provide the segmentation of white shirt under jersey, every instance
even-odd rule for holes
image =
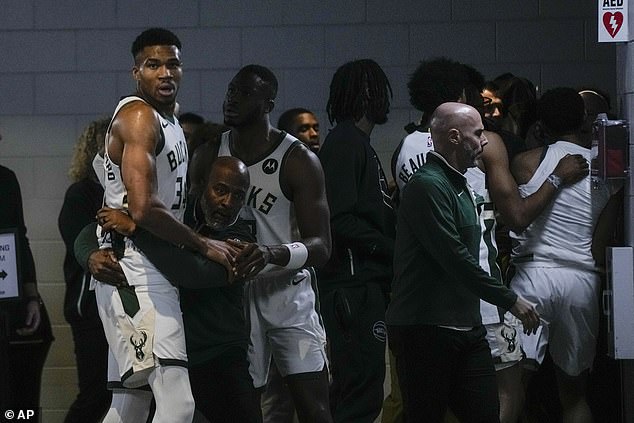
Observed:
[[[269,153],[256,162],[248,166],[251,184],[246,197],[246,203],[240,214],[241,218],[253,222],[251,226],[258,243],[265,245],[276,245],[298,241],[301,237],[296,222],[293,202],[285,196],[281,189],[280,174],[287,156],[295,148],[301,146],[301,141],[286,133],[281,142]],[[231,130],[222,134],[218,156],[236,156],[231,152],[230,138]],[[276,269],[280,271],[280,267],[268,264],[262,272],[266,272]]]
[[[502,278],[501,271],[497,263],[498,250],[495,238],[496,222],[494,204],[489,194],[486,184],[486,177],[484,172],[477,167],[467,168],[465,176],[469,185],[473,191],[476,199],[476,204],[480,222],[481,229],[481,233],[479,253],[479,261],[480,267],[492,276],[496,278],[501,284]],[[503,314],[498,307],[480,299],[480,311],[483,324],[501,323]]]
[[[580,181],[570,186],[562,188],[555,198],[529,226],[521,233],[509,233],[513,241],[512,257],[514,262],[529,265],[533,264],[550,267],[569,266],[590,270],[595,269],[595,262],[591,253],[591,248],[594,229],[599,216],[610,196],[607,186],[603,183],[591,191],[591,177],[589,175]],[[545,156],[528,183],[518,186],[523,198],[535,192],[552,172],[561,158],[568,154],[581,154],[586,160],[591,161],[591,150],[566,141],[559,141],[549,146]]]
[[[395,176],[395,181],[401,193],[406,183],[411,177],[425,162],[426,156],[428,152],[433,150],[433,143],[430,132],[422,132],[417,130],[403,138],[401,144],[401,148],[396,161],[394,170]]]
[[[172,121],[164,118],[155,110],[155,114],[160,122],[162,139],[157,148],[155,164],[156,169],[158,197],[178,220],[182,221],[186,202],[186,179],[188,160],[188,151],[184,135],[181,126],[176,118]],[[109,127],[105,138],[104,171],[104,202],[106,206],[117,209],[128,209],[127,192],[122,180],[120,167],[111,160],[108,154],[108,147],[111,127]],[[149,269],[158,271],[142,253],[135,248],[126,248],[125,255],[120,261],[124,268],[139,268],[145,266]],[[123,107],[135,101],[144,101],[141,97],[130,96],[121,100],[114,111],[113,120]],[[110,240],[106,237],[100,237],[103,246]],[[131,278],[131,284],[135,284],[134,278]],[[130,245],[132,241],[128,240],[126,245]]]

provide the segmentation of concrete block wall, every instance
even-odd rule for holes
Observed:
[[[184,3],[162,0],[3,0],[0,16],[0,118],[0,163],[15,170],[21,183],[27,224],[36,261],[40,288],[51,313],[57,339],[48,358],[44,376],[42,402],[45,422],[60,422],[76,391],[72,338],[61,312],[64,287],[62,273],[63,246],[55,224],[69,180],[66,175],[74,143],[85,124],[112,111],[118,97],[134,89],[129,72],[132,62],[128,48],[136,35],[147,26],[164,26],[177,32],[183,43],[184,79],[179,99],[183,111],[196,111],[212,121],[221,121],[221,106],[226,86],[235,72],[246,63],[259,63],[271,67],[281,81],[273,122],[288,107],[303,106],[316,110],[325,136],[329,127],[325,110],[330,80],[336,68],[348,60],[367,57],[375,59],[385,70],[395,91],[388,123],[375,129],[372,140],[387,170],[392,151],[404,133],[402,127],[419,115],[410,107],[405,82],[420,60],[442,55],[472,64],[489,78],[508,71],[530,79],[542,90],[561,85],[591,85],[616,94],[615,46],[596,43],[596,2],[572,0],[226,0],[190,0]]]

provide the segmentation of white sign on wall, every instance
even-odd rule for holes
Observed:
[[[628,0],[598,0],[598,42],[627,42],[629,37],[628,24]]]
[[[20,296],[18,278],[18,258],[16,240],[16,231],[8,231],[0,234],[0,300],[16,299]]]

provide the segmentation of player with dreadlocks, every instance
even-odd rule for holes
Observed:
[[[337,70],[332,79],[327,109],[330,121],[338,123],[326,138],[319,155],[325,173],[327,197],[330,209],[333,252],[327,265],[319,271],[318,278],[322,313],[329,340],[331,365],[333,381],[331,385],[331,407],[334,421],[372,421],[380,414],[383,398],[383,384],[385,373],[385,316],[386,300],[392,277],[392,260],[394,240],[394,214],[387,188],[386,179],[376,152],[370,145],[370,135],[375,125],[386,123],[392,92],[387,76],[375,61],[366,59],[346,63]]]

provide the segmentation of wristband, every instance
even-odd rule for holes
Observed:
[[[288,269],[298,269],[303,267],[307,260],[308,256],[308,251],[306,247],[303,243],[299,242],[296,242],[288,244],[282,244],[289,249],[290,256],[289,261],[284,267]]]
[[[554,174],[550,174],[547,178],[546,181],[548,182],[557,190],[559,189],[562,182],[562,179],[558,176]]]

